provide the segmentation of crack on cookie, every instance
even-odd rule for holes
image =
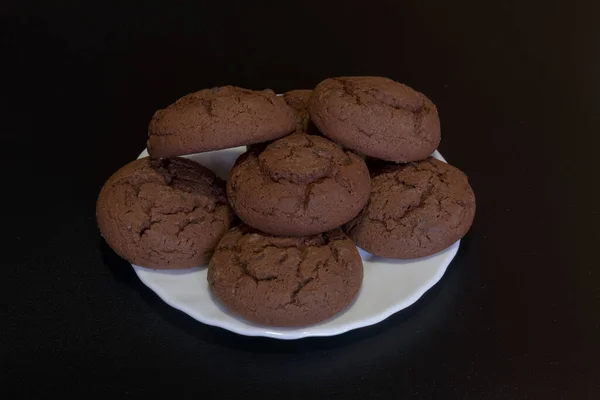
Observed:
[[[178,228],[177,235],[179,236],[184,230],[190,226],[197,225],[202,225],[200,224],[206,221],[206,216],[202,216],[196,218],[184,220],[183,221]],[[211,214],[212,220],[208,222],[210,223],[216,221],[216,219],[213,214],[212,216]],[[190,213],[190,214],[193,213],[193,209]]]
[[[341,256],[339,247],[337,245],[336,240],[332,240],[328,242],[328,246],[330,249],[332,256],[337,264],[343,266],[347,266],[347,261],[342,258],[344,257]]]
[[[316,278],[310,277],[307,278],[304,278],[299,284],[297,288],[291,293],[290,298],[291,298],[290,302],[285,305],[293,304],[300,305],[300,301],[298,299],[298,294],[311,282]]]
[[[308,185],[324,178],[331,177],[333,173],[338,173],[339,168],[335,167],[345,163],[340,161],[332,154],[332,150],[318,147],[309,135],[303,135],[306,139],[306,144],[296,145],[291,145],[290,142],[283,139],[272,144],[267,147],[256,157],[260,174],[274,182],[279,183],[285,182],[297,185]],[[322,164],[319,168],[324,172],[316,173],[314,177],[309,174],[305,176],[301,174],[293,174],[288,171],[281,171],[269,166],[266,158],[265,153],[275,149],[286,151],[282,158],[278,158],[276,165],[295,157],[300,161],[304,156],[299,152],[305,149],[311,149],[310,153],[315,156]],[[288,173],[291,176],[283,176]],[[270,148],[274,145],[277,147]]]
[[[333,80],[341,84],[342,86],[343,93],[353,98],[355,103],[359,106],[363,104],[359,96],[354,90],[354,89],[351,85],[348,80],[339,78],[333,78]]]
[[[290,301],[286,304],[294,304],[299,305],[298,295],[302,289],[312,281],[314,280],[314,277],[310,276],[302,279],[301,269],[303,261],[307,258],[308,250],[312,247],[319,247],[318,245],[316,246],[306,246],[302,247],[302,253],[299,261],[296,267],[296,277],[300,280],[296,288],[291,292],[290,297]]]
[[[364,217],[372,221],[382,224],[387,232],[391,232],[400,227],[408,228],[407,220],[410,215],[424,208],[426,204],[429,200],[434,200],[438,210],[438,216],[442,209],[441,203],[447,196],[435,188],[441,183],[447,184],[443,179],[446,173],[441,171],[429,161],[426,162],[434,168],[423,168],[422,164],[418,163],[414,163],[408,164],[405,168],[413,168],[417,171],[425,171],[431,174],[425,187],[420,192],[418,201],[408,206],[401,215],[389,215],[385,212],[382,217],[375,216],[373,211],[370,207],[371,203],[365,208],[366,212]],[[388,175],[391,180],[386,185],[382,185],[379,189],[373,192],[388,192],[390,186],[394,183],[402,186],[411,190],[418,189],[415,185],[407,183],[404,179],[399,178],[396,170],[393,167],[392,170],[384,171],[381,175]],[[387,198],[381,209],[385,210],[389,202],[389,198]],[[416,228],[420,225],[416,222],[411,228],[413,235]],[[390,228],[388,224],[390,220],[396,222],[396,225]]]
[[[315,186],[322,183],[328,181],[326,180],[332,179],[328,176],[324,176],[312,182],[308,183],[305,189],[304,198],[302,202],[302,206],[305,210],[308,208],[311,198],[312,192]]]
[[[324,171],[322,175],[306,182],[305,197],[303,204],[307,204],[306,198],[310,193],[314,185],[321,183],[329,179],[333,179],[337,181],[341,171],[339,167],[345,167],[350,166],[353,162],[348,151],[343,151],[344,157],[340,159],[332,154],[328,149],[320,148],[316,145],[311,137],[307,136],[308,145],[304,146],[293,146],[289,148],[289,153],[282,158],[282,161],[295,156],[298,148],[308,148],[313,149],[311,152],[325,162],[326,164],[323,168]],[[261,174],[267,177],[272,181],[277,183],[288,182],[296,185],[303,184],[289,179],[285,177],[274,177],[268,170],[258,156],[258,163]]]
[[[251,206],[246,206],[247,208],[255,213],[265,216],[270,217],[272,217],[277,214],[274,208],[272,208],[269,210],[261,210]],[[287,212],[279,210],[277,210],[277,213],[282,215],[288,218],[294,218],[296,214],[293,212]]]
[[[414,111],[413,112],[414,119],[413,126],[416,136],[421,137],[423,132],[423,121],[425,117],[429,112],[429,108],[424,105]]]
[[[180,215],[182,219],[176,233],[177,238],[190,225],[199,224],[207,220],[207,217],[211,217],[211,222],[224,219],[217,217],[216,210],[220,207],[227,206],[224,194],[214,193],[218,189],[214,188],[215,180],[200,173],[192,172],[210,188],[210,194],[200,191],[193,193],[194,197],[201,196],[210,199],[204,202],[202,198],[194,198],[192,208],[174,205],[168,210],[158,210],[161,206],[156,203],[156,199],[150,198],[141,198],[142,187],[147,184],[164,185],[172,190],[177,190],[192,193],[189,191],[183,190],[177,182],[193,182],[197,188],[199,183],[187,176],[179,176],[175,168],[185,168],[189,171],[193,169],[176,159],[162,159],[158,160],[150,160],[148,166],[143,166],[140,172],[116,181],[110,186],[114,188],[120,186],[132,189],[135,202],[146,217],[141,223],[136,233],[139,240],[152,231],[154,226],[163,222],[162,216]],[[156,179],[156,176],[144,174],[144,169],[152,169],[162,177],[162,182]],[[193,215],[201,207],[206,215],[186,219],[182,217]],[[125,214],[134,212],[134,210],[128,210]],[[178,240],[177,246],[181,245],[182,241]],[[170,251],[161,250],[162,254]],[[214,202],[209,196],[215,197]],[[156,254],[161,253],[155,250]]]
[[[262,278],[257,277],[248,267],[248,263],[242,261],[239,257],[239,250],[233,251],[233,256],[235,261],[242,271],[244,275],[240,279],[244,276],[249,276],[257,286],[259,282],[268,281],[272,281],[278,278],[276,275],[270,275],[266,277]]]
[[[153,226],[158,223],[160,222],[158,221],[151,221],[148,215],[148,219],[142,222],[142,224],[138,233],[138,235],[141,239],[143,235],[150,231],[152,227]]]
[[[327,225],[326,230],[335,227],[328,225],[327,218],[313,218],[317,214],[323,215],[323,208],[336,206],[326,198],[321,198],[321,188],[330,186],[347,199],[344,203],[354,216],[366,204],[370,179],[365,162],[353,153],[326,139],[315,136],[295,134],[289,137],[273,142],[260,153],[249,153],[235,164],[229,179],[227,192],[230,203],[243,220],[267,230],[258,220],[262,215],[266,221],[274,218],[289,219],[291,224],[299,225],[298,217],[315,228]],[[343,223],[343,210],[332,210],[334,218],[333,224]],[[289,232],[287,228],[278,229],[283,233]]]
[[[443,249],[466,233],[472,220],[472,210],[474,199],[465,192],[470,190],[466,176],[459,171],[436,160],[430,158],[423,161],[408,164],[386,167],[373,176],[373,188],[371,200],[359,216],[345,226],[346,231],[360,246],[381,256],[394,256],[402,258],[421,257]],[[378,239],[376,235],[381,235],[383,239]]]
[[[368,132],[361,128],[362,127],[356,126],[357,131],[364,135],[368,137],[370,137],[374,136],[374,133]]]
[[[407,187],[410,189],[415,189],[416,187],[415,185],[407,183],[405,180],[401,179],[396,175],[394,175],[394,179],[395,179],[397,183],[405,187]]]
[[[381,96],[382,92],[375,88],[361,88],[359,83],[355,84],[350,80],[342,78],[333,78],[333,80],[341,84],[343,93],[353,98],[355,103],[360,106],[364,105],[368,105],[363,97],[366,96],[374,102],[394,109],[412,113],[416,115],[422,114],[423,112],[428,110],[424,103],[415,106],[408,104],[401,104],[395,101],[389,101],[390,99]],[[395,100],[392,96],[391,100]]]
[[[200,99],[200,102],[203,106],[208,116],[213,117],[215,117],[214,110],[214,98],[204,99]]]
[[[289,254],[287,250],[292,249],[297,249],[301,251],[294,275],[298,281],[297,285],[290,293],[290,300],[279,304],[275,309],[283,308],[290,305],[301,306],[298,297],[301,291],[311,282],[317,279],[319,271],[324,265],[324,262],[318,262],[310,272],[310,276],[302,277],[301,269],[304,260],[308,259],[309,251],[314,248],[320,248],[324,246],[328,246],[331,253],[326,261],[334,256],[336,260],[342,257],[337,253],[337,249],[331,245],[331,241],[326,234],[321,234],[308,237],[296,237],[294,242],[285,245],[271,241],[266,236],[267,242],[252,249],[253,254],[257,254],[264,253],[267,249],[272,248],[283,250],[283,253],[277,261],[277,265],[280,265],[288,260]],[[271,281],[280,278],[276,275],[271,275],[264,278],[259,278],[248,268],[248,264],[240,259],[239,255],[242,251],[239,244],[246,235],[253,234],[252,229],[249,232],[243,233],[236,239],[235,245],[227,247],[219,246],[218,251],[227,250],[232,252],[234,262],[242,270],[242,275],[237,279],[238,283],[244,276],[248,276],[257,284],[262,281]]]
[[[303,289],[311,282],[318,278],[316,278],[312,275],[316,273],[318,277],[319,270],[323,265],[323,263],[316,263],[315,267],[310,271],[311,276],[310,276],[303,278],[301,272],[302,262],[307,258],[307,254],[310,248],[323,246],[323,244],[315,244],[317,245],[294,246],[296,248],[302,248],[302,253],[300,259],[296,267],[296,271],[295,275],[298,279],[298,283],[296,287],[290,294],[290,300],[279,305],[274,309],[280,309],[292,305],[299,307],[301,306],[298,296]]]
[[[323,113],[319,111],[317,113],[318,119],[324,123],[327,119],[329,117],[333,118],[341,122],[346,122],[348,119],[348,117],[344,118],[331,110],[331,109],[328,103],[325,103],[324,107],[327,113]],[[324,114],[326,115],[321,115]]]
[[[359,289],[362,275],[353,265],[360,265],[359,254],[344,253],[345,248],[353,245],[347,236],[340,232],[336,234],[328,233],[306,237],[277,237],[263,234],[243,224],[229,232],[223,240],[229,250],[222,246],[218,248],[209,267],[208,278],[211,289],[218,299],[233,312],[254,322],[272,325],[289,326],[314,323],[325,319],[336,313],[355,297]],[[280,247],[286,247],[287,251],[278,252],[274,250],[264,251],[273,245]],[[246,237],[254,232],[258,237]],[[266,258],[260,259],[259,254],[265,254]],[[253,265],[255,259],[259,264]]]
[[[149,149],[152,156],[171,156],[193,152],[209,151],[224,147],[235,147],[249,137],[253,137],[258,141],[268,140],[292,132],[296,124],[295,115],[282,99],[278,99],[272,91],[255,91],[229,86],[218,88],[206,89],[184,96],[165,108],[157,111],[153,116],[148,127]],[[223,137],[222,132],[228,132]],[[163,138],[159,136],[170,136]]]

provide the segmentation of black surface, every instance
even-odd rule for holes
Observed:
[[[155,396],[210,395],[225,398],[259,394],[267,398],[600,399],[600,309],[597,152],[600,108],[600,8],[597,1],[379,1],[349,2],[321,0],[263,5],[253,1],[195,2],[185,5],[178,2],[76,2],[4,3],[1,7],[1,140],[4,165],[2,189],[2,294],[0,398],[42,398],[54,392],[83,396]],[[311,87],[325,77],[357,74],[387,75],[422,91],[439,106],[444,136],[440,149],[450,162],[468,173],[478,199],[476,222],[442,281],[413,306],[378,325],[333,338],[286,342],[242,337],[201,324],[167,306],[140,283],[130,267],[106,248],[95,227],[95,199],[104,179],[143,150],[148,122],[154,110],[193,90],[230,83],[251,88],[269,87],[277,91]]]

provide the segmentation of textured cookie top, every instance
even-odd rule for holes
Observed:
[[[243,225],[232,229],[225,235],[217,247],[209,265],[208,274],[209,285],[216,297],[230,310],[248,320],[259,324],[279,326],[296,326],[309,325],[325,320],[340,311],[352,301],[360,289],[363,273],[362,260],[353,242],[339,230],[308,237],[277,237],[267,235]]]
[[[210,89],[206,89],[184,96],[166,108],[156,112],[149,125],[148,152],[153,157],[163,157],[215,150],[251,144],[275,139],[290,133],[295,129],[296,117],[294,112],[281,97],[276,96],[271,90],[255,91],[232,86],[225,86]]]
[[[154,160],[144,158],[129,163],[114,174],[106,183],[102,189],[97,202],[97,216],[99,227],[108,244],[121,256],[134,264],[146,267],[165,269],[174,268],[187,268],[205,263],[223,234],[228,230],[233,217],[225,195],[224,182],[215,176],[210,170],[195,162],[180,158]]]
[[[312,120],[322,133],[345,146],[370,156],[396,162],[406,162],[424,159],[436,149],[440,141],[440,124],[436,107],[427,97],[405,85],[384,77],[342,77],[327,79],[318,84],[310,99],[309,109]]]
[[[305,235],[323,232],[340,226],[355,216],[367,202],[370,189],[370,179],[367,167],[362,159],[352,152],[345,151],[338,145],[322,137],[303,134],[295,134],[271,143],[261,152],[249,152],[242,155],[232,170],[227,183],[227,193],[232,206],[241,219],[250,225],[269,233],[283,235]]]
[[[402,165],[387,165],[372,175],[372,191],[369,203],[357,218],[347,224],[346,231],[360,247],[376,255],[395,258],[415,258],[433,254],[447,247],[463,236],[468,230],[473,220],[475,209],[475,200],[473,192],[464,173],[454,167],[431,157],[423,161]]]

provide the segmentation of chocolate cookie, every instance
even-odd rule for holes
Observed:
[[[311,325],[326,320],[341,311],[353,301],[360,289],[363,275],[362,260],[353,242],[339,230],[308,237],[282,237],[270,236],[244,225],[230,230],[219,243],[209,264],[208,273],[209,287],[216,298],[230,311],[251,322],[266,325],[287,327]]]
[[[386,78],[378,77],[341,77],[327,79],[318,84],[314,90],[309,103],[309,110],[312,121],[323,134],[347,147],[369,156],[396,162],[407,162],[421,160],[428,156],[438,147],[440,140],[440,123],[436,107],[427,97],[405,85]]]
[[[233,216],[226,199],[224,183],[208,169],[193,161],[181,158],[154,160],[143,158],[128,164],[112,175],[101,190],[97,203],[96,216],[101,233],[110,247],[119,255],[133,264],[156,269],[176,269],[197,266],[207,263],[214,248],[220,239],[229,229]]]
[[[369,204],[355,219],[346,225],[346,231],[359,247],[375,255],[390,258],[410,259],[431,255],[444,249],[463,237],[471,226],[475,211],[475,197],[465,174],[456,168],[431,157],[425,160],[404,165],[388,165],[372,175],[372,190]]]
[[[339,227],[356,216],[368,201],[370,190],[370,179],[368,170],[363,160],[352,152],[343,150],[339,145],[319,136],[300,134],[294,134],[269,144],[264,150],[251,151],[242,155],[231,170],[227,184],[227,194],[231,205],[242,221],[269,234],[299,236],[320,233]]]
[[[283,100],[270,90],[254,91],[231,86],[207,89],[186,95],[165,109],[159,110],[154,114],[148,129],[149,138],[147,143],[148,151],[151,157],[167,157],[222,149],[262,142],[282,137],[294,131],[296,124],[296,118],[294,112]]]
[[[308,104],[313,90],[293,90],[285,93],[283,96],[287,104],[295,111],[297,124],[296,131],[312,134],[319,134],[318,130],[311,120],[308,110]]]

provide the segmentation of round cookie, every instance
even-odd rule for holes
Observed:
[[[225,195],[225,184],[208,169],[193,161],[181,158],[169,158],[157,160],[143,158],[127,164],[110,177],[102,189],[97,201],[96,215],[99,228],[108,245],[120,256],[133,264],[156,269],[172,269],[189,268],[207,263],[214,248],[229,228],[233,217]]]
[[[286,327],[311,325],[326,320],[341,311],[352,302],[360,290],[363,274],[362,260],[353,242],[338,229],[318,235],[301,237],[283,237],[271,236],[244,225],[232,229],[222,238],[208,266],[208,282],[213,295],[230,311],[251,322],[265,325]]]
[[[267,141],[282,137],[294,131],[296,124],[296,117],[294,112],[281,97],[270,90],[256,91],[230,86],[225,86],[200,91],[186,95],[164,109],[157,111],[150,122],[148,130],[149,139],[147,143],[148,151],[151,157],[167,157],[223,149]]]
[[[304,134],[294,134],[269,144],[263,149],[248,152],[239,157],[230,173],[227,183],[227,195],[234,211],[245,223],[270,234],[295,236],[310,235],[327,231],[338,227],[354,218],[367,203],[370,192],[370,176],[365,163],[360,157],[323,137]]]
[[[282,95],[286,103],[295,111],[297,124],[296,127],[296,131],[312,134],[319,134],[318,130],[311,120],[308,110],[308,104],[313,90],[292,90]]]
[[[427,97],[405,85],[384,77],[341,77],[327,79],[318,84],[314,90],[309,103],[309,110],[312,121],[324,135],[347,147],[369,156],[395,162],[407,162],[425,159],[437,148],[440,142],[440,123],[436,107]]]
[[[466,175],[456,168],[431,157],[423,161],[402,165],[387,165],[372,174],[372,191],[369,204],[355,219],[346,225],[345,230],[358,246],[374,255],[388,258],[411,259],[432,255],[446,248],[464,236],[471,226],[475,211],[475,197]]]

